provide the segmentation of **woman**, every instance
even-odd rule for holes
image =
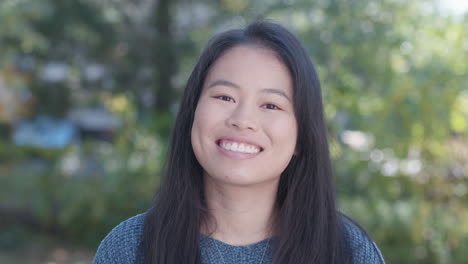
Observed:
[[[267,22],[256,22],[243,29],[227,31],[213,38],[208,44],[198,61],[188,81],[174,128],[166,174],[153,206],[146,213],[134,217],[120,224],[102,241],[95,258],[95,263],[230,263],[295,263],[384,263],[379,251],[362,229],[337,211],[335,204],[335,193],[324,120],[320,86],[315,70],[304,48],[294,36],[280,25]]]

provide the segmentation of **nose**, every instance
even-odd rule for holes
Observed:
[[[254,112],[253,108],[245,104],[244,105],[240,104],[231,112],[231,113],[227,119],[226,120],[227,126],[235,128],[239,130],[246,130],[257,131],[259,126],[255,111]]]

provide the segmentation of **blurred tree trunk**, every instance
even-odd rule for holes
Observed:
[[[171,104],[175,97],[175,92],[171,81],[176,71],[177,63],[176,65],[175,46],[176,42],[173,35],[172,28],[174,21],[174,17],[173,13],[176,2],[175,0],[156,0],[154,6],[154,15],[153,22],[157,33],[155,43],[154,59],[155,65],[155,74],[156,80],[154,89],[156,98],[155,99],[155,111],[160,113],[169,111],[170,104]]]

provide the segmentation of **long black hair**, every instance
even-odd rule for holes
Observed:
[[[278,210],[274,230],[278,236],[272,263],[280,264],[331,263],[343,263],[341,246],[342,230],[335,203],[335,189],[330,160],[324,117],[320,84],[314,67],[305,49],[295,36],[279,24],[263,21],[251,23],[244,29],[231,30],[220,34],[211,39],[200,57],[189,78],[180,106],[173,131],[166,170],[153,206],[146,212],[143,236],[139,248],[140,255],[146,263],[157,264],[189,263],[198,264],[202,262],[199,250],[199,240],[200,228],[210,216],[204,197],[203,170],[193,152],[190,136],[196,108],[206,75],[215,61],[228,50],[239,45],[256,45],[272,50],[288,68],[293,81],[294,110],[298,124],[298,133],[296,153],[281,176],[276,201]]]

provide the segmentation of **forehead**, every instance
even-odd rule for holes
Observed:
[[[293,82],[289,70],[279,57],[277,53],[270,49],[256,45],[239,45],[228,50],[216,60],[210,69],[205,79],[203,87],[206,88],[207,84],[220,79],[232,82],[242,87],[255,88],[278,88],[283,89],[287,94],[292,95],[293,91]]]

